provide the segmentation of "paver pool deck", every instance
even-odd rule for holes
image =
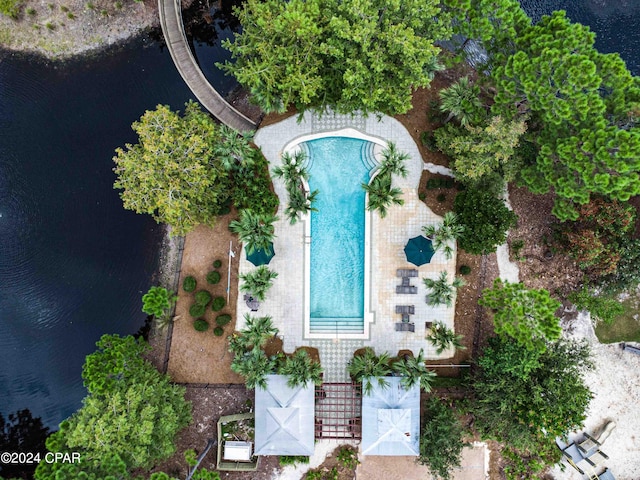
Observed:
[[[308,216],[292,226],[282,213],[288,200],[283,180],[273,178],[275,191],[280,199],[279,218],[275,225],[274,257],[268,267],[279,274],[257,312],[251,312],[240,294],[237,307],[238,317],[237,330],[244,328],[244,313],[261,316],[271,316],[284,342],[284,348],[288,353],[300,346],[318,347],[327,382],[348,381],[346,366],[356,349],[367,346],[373,347],[378,355],[385,351],[394,357],[400,349],[407,349],[416,354],[423,348],[428,359],[449,358],[453,356],[453,349],[437,356],[433,347],[425,338],[427,332],[425,322],[441,321],[453,330],[455,308],[442,305],[431,307],[424,302],[427,290],[422,281],[426,277],[436,279],[443,269],[451,282],[455,273],[455,253],[448,261],[442,252],[436,252],[430,263],[417,267],[407,262],[404,251],[407,240],[420,234],[423,226],[440,222],[441,218],[433,213],[418,197],[418,187],[423,168],[423,161],[416,145],[409,133],[398,121],[390,117],[338,115],[330,113],[322,116],[306,112],[301,120],[291,117],[275,124],[259,129],[253,140],[261,148],[272,169],[280,164],[283,151],[297,140],[310,135],[372,137],[383,142],[395,142],[399,150],[409,154],[410,158],[406,163],[408,174],[406,178],[393,176],[393,186],[401,188],[404,205],[390,207],[386,218],[380,218],[378,211],[366,212],[370,219],[371,233],[368,249],[371,260],[368,273],[369,305],[364,305],[371,321],[367,339],[344,339],[336,335],[332,338],[319,339],[304,337],[305,271],[305,242],[312,241],[305,236],[305,226],[310,220]],[[396,274],[397,268],[417,268],[420,276],[412,279],[412,285],[419,287],[417,294],[396,294],[395,286],[401,283]],[[394,324],[402,320],[395,312],[395,305],[415,305],[415,312],[410,321],[415,323],[415,332],[395,332]],[[239,273],[244,274],[255,268],[246,258],[244,251],[239,260]]]

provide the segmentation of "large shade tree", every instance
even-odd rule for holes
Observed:
[[[284,111],[292,105],[300,111],[311,108],[324,109],[329,106],[340,112],[349,113],[355,110],[392,114],[403,113],[410,109],[412,93],[415,88],[428,86],[436,70],[440,68],[437,59],[439,49],[433,42],[449,38],[451,31],[450,15],[442,10],[439,0],[409,0],[393,2],[382,0],[262,0],[249,0],[237,11],[243,31],[236,35],[235,41],[224,41],[224,46],[231,51],[235,61],[225,63],[222,67],[246,87],[264,111]]]

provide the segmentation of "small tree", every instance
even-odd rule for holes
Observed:
[[[468,77],[464,77],[451,86],[440,91],[440,97],[441,101],[440,106],[441,111],[449,113],[445,123],[449,122],[452,118],[456,118],[463,127],[474,122],[480,117],[482,105],[479,97],[480,93],[479,87],[471,84]]]
[[[384,377],[391,373],[389,362],[389,357],[387,353],[383,353],[379,356],[375,356],[375,352],[371,347],[366,347],[361,355],[355,355],[349,363],[348,368],[349,373],[355,382],[363,382],[363,392],[367,395],[371,394],[373,388],[372,379],[376,379],[380,388],[386,388],[389,384]]]
[[[452,347],[462,350],[467,349],[462,343],[463,336],[455,334],[455,332],[440,321],[435,321],[432,326],[430,332],[426,339],[436,348],[436,352],[439,356],[444,351]]]
[[[388,142],[386,147],[381,152],[380,172],[379,175],[397,175],[406,178],[408,172],[405,163],[411,157],[405,152],[400,152],[394,142]]]
[[[453,255],[453,248],[452,244],[461,236],[464,231],[464,226],[459,224],[456,214],[452,212],[447,212],[444,216],[441,224],[437,226],[433,225],[424,226],[422,230],[426,237],[432,240],[432,244],[435,251],[442,249],[444,252],[447,259],[451,259]]]
[[[427,401],[424,413],[424,422],[421,435],[419,463],[428,466],[430,470],[438,479],[449,480],[453,469],[460,466],[462,450],[466,444],[462,441],[463,429],[453,409],[436,397],[432,397]]]
[[[409,356],[405,356],[393,364],[393,368],[394,372],[403,377],[401,383],[404,387],[408,389],[412,388],[415,384],[419,384],[422,389],[426,392],[431,392],[431,384],[436,375],[436,373],[428,369],[426,365],[423,353],[423,349],[421,349],[417,357]]]
[[[306,155],[303,151],[299,150],[293,155],[286,151],[282,156],[282,165],[274,168],[272,172],[275,178],[283,178],[289,199],[289,203],[285,211],[287,218],[289,218],[291,224],[295,224],[300,218],[301,214],[305,214],[313,210],[313,204],[318,194],[318,189],[311,192],[307,192],[304,187],[304,181],[308,181],[309,175],[307,170],[302,166],[306,159]]]
[[[148,314],[159,318],[164,316],[175,302],[177,298],[175,294],[163,287],[159,286],[152,286],[146,294],[142,296],[143,306],[142,311]]]
[[[278,330],[273,325],[271,317],[267,316],[263,317],[253,317],[246,313],[244,317],[246,325],[238,337],[238,341],[245,347],[245,350],[252,349],[259,349],[265,345],[269,338],[277,334]]]
[[[267,388],[266,376],[274,372],[276,365],[275,359],[271,359],[266,355],[264,351],[258,348],[254,348],[249,352],[239,355],[235,355],[231,365],[232,370],[245,378],[247,388],[252,389],[258,387],[263,389]]]
[[[428,305],[433,306],[444,304],[448,307],[452,306],[453,299],[456,289],[465,285],[464,279],[456,276],[450,285],[448,282],[446,271],[442,271],[438,279],[434,280],[429,278],[424,278],[423,281],[424,285],[432,291],[426,296],[426,301]]]
[[[238,235],[240,239],[245,245],[246,250],[248,254],[252,254],[256,250],[263,250],[268,251],[272,242],[275,237],[273,223],[278,219],[273,215],[260,215],[248,209],[245,209],[240,212],[240,218],[229,223],[229,229]]]
[[[250,294],[258,300],[263,302],[267,292],[273,284],[273,280],[279,275],[264,265],[261,265],[255,270],[249,273],[240,275],[240,278],[245,282],[241,285],[240,290]]]
[[[522,283],[511,283],[496,278],[492,289],[484,289],[482,298],[477,303],[493,310],[493,321],[497,335],[507,335],[529,350],[543,352],[547,349],[547,343],[559,339],[562,331],[558,319],[555,315],[555,311],[561,306],[560,302],[550,297],[549,292],[543,289],[526,289]]]
[[[287,357],[282,365],[279,369],[278,373],[289,377],[287,384],[292,388],[299,386],[306,386],[308,381],[312,380],[315,385],[320,385],[322,381],[322,374],[323,370],[321,366],[318,362],[313,361],[305,350],[298,350],[292,355]]]
[[[399,188],[391,188],[391,176],[389,173],[381,174],[374,177],[370,184],[363,183],[362,186],[369,196],[367,208],[368,211],[378,210],[381,218],[386,216],[388,208],[393,205],[404,205],[404,200],[400,197],[403,191]]]

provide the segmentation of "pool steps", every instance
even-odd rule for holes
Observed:
[[[360,333],[364,333],[364,318],[322,318],[312,317],[310,320],[310,333],[315,334],[327,334]]]

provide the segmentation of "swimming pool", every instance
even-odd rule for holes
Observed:
[[[343,137],[326,137],[305,142],[299,145],[308,154],[309,189],[319,191],[310,220],[309,309],[310,334],[364,333],[365,248],[365,193],[361,183],[368,183],[376,164],[374,153],[375,144],[365,140]]]

